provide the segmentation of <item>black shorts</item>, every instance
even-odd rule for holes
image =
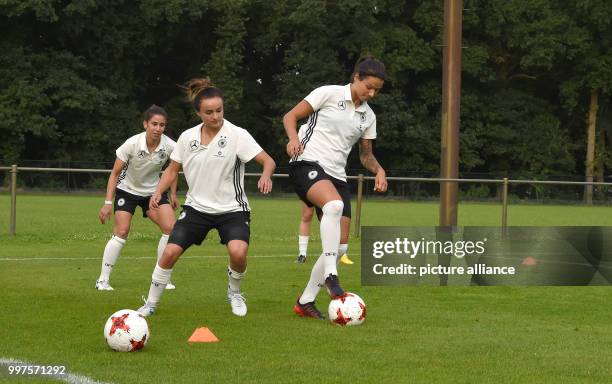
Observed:
[[[332,182],[341,198],[344,204],[342,216],[351,218],[351,196],[349,187],[347,182],[335,178],[330,176],[324,171],[320,165],[314,162],[304,161],[290,162],[289,177],[294,187],[296,193],[305,204],[310,207],[315,205],[307,199],[307,191],[317,182],[321,180],[328,180]],[[317,215],[319,219],[322,217],[322,212],[320,207],[316,207]]]
[[[114,212],[119,211],[123,211],[128,212],[133,215],[135,212],[137,206],[141,206],[143,213],[143,217],[147,218],[147,212],[149,209],[150,196],[142,196],[131,194],[118,188],[116,190],[114,204]],[[159,205],[169,204],[167,193],[163,193],[160,200]]]
[[[250,212],[246,211],[231,212],[224,214],[214,215],[201,212],[189,206],[183,205],[183,209],[170,235],[168,243],[177,244],[185,250],[194,244],[200,245],[206,237],[208,233],[212,228],[217,229],[221,239],[221,244],[226,244],[232,240],[242,240],[249,243],[250,235]]]

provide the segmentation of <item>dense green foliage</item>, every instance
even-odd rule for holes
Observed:
[[[4,0],[0,2],[0,135],[0,164],[29,159],[71,161],[112,161],[115,147],[141,129],[139,113],[154,102],[167,108],[171,117],[169,135],[176,137],[197,120],[177,85],[197,76],[208,75],[226,91],[226,118],[249,129],[281,166],[286,164],[281,115],[318,85],[347,83],[355,59],[368,52],[384,60],[389,72],[384,91],[373,103],[380,123],[375,153],[385,167],[404,173],[437,174],[439,159],[443,0],[410,1],[236,0],[155,0],[98,2],[90,0]],[[599,92],[599,129],[608,130],[608,138],[612,137],[610,102],[612,91],[612,2],[603,0],[464,0],[463,45],[461,168],[462,173],[486,173],[493,176],[535,177],[583,175],[586,146],[586,120],[591,90]],[[598,166],[612,166],[604,144],[606,135],[599,135]],[[356,156],[352,156],[350,167],[359,167]]]

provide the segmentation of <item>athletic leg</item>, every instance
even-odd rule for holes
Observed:
[[[113,234],[111,238],[107,243],[104,250],[100,275],[96,283],[96,289],[101,290],[114,290],[109,284],[111,273],[125,243],[131,226],[132,214],[125,211],[116,211],[114,215],[114,221]]]

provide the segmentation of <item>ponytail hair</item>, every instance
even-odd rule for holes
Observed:
[[[161,107],[154,104],[153,104],[144,112],[144,116],[143,116],[145,121],[149,121],[154,115],[159,115],[163,116],[167,121],[168,119],[168,115],[164,108]]]
[[[372,76],[380,78],[381,80],[385,80],[385,65],[380,61],[371,56],[364,56],[359,59],[355,65],[351,78],[351,82],[355,75],[355,74],[359,74],[359,79],[362,80],[367,76]]]
[[[195,110],[198,111],[202,100],[203,99],[218,97],[223,100],[223,93],[221,89],[213,86],[209,78],[207,77],[205,78],[197,78],[189,80],[182,88],[184,89],[188,99],[192,104]]]

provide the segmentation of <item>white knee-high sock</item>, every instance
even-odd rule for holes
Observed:
[[[341,229],[340,222],[344,206],[342,200],[333,200],[326,203],[322,208],[323,215],[320,221],[320,229],[322,245],[322,256],[324,257],[325,273],[324,271],[326,277],[330,275],[337,275],[337,266],[336,262],[340,240]]]
[[[316,298],[320,290],[324,283],[326,276],[325,274],[324,259],[325,256],[320,256],[314,265],[311,272],[310,279],[304,291],[299,299],[300,304],[304,304],[315,301]],[[340,244],[338,251],[338,255],[339,255],[343,255],[348,249],[348,244]],[[337,258],[339,262],[339,256]]]
[[[157,262],[159,263],[160,260],[162,256],[166,246],[168,242],[169,236],[168,234],[162,234],[159,240],[157,251]]]
[[[126,241],[114,235],[113,235],[106,245],[104,250],[101,271],[98,281],[109,281],[111,272],[122,249]]]
[[[309,236],[307,236],[299,235],[298,237],[299,255],[307,255],[307,251],[309,239]]]
[[[156,306],[159,301],[162,294],[171,277],[172,269],[163,269],[157,264],[153,272],[152,276],[152,280],[147,300],[147,304],[154,306]]]
[[[228,277],[228,288],[235,293],[240,292],[240,288],[241,280],[245,277],[246,273],[246,269],[245,271],[241,273],[234,270],[229,266],[227,267]]]

